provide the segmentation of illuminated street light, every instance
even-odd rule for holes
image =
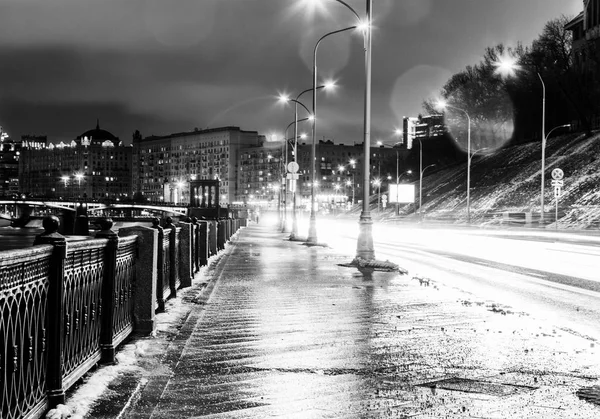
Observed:
[[[570,127],[570,124],[558,126],[554,128],[546,135],[545,132],[545,117],[546,89],[544,81],[540,73],[536,72],[537,75],[542,85],[542,111],[541,134],[542,141],[541,160],[541,185],[540,208],[540,224],[543,225],[544,221],[544,205],[545,183],[545,149],[547,139],[552,131],[559,128]],[[516,76],[516,72],[521,67],[517,64],[515,59],[505,54],[493,63],[496,67],[495,73],[503,76],[512,77]]]
[[[470,169],[472,156],[471,151],[471,120],[469,114],[465,110],[448,104],[444,101],[440,100],[437,104],[438,108],[444,109],[448,107],[448,108],[452,108],[464,113],[466,115],[468,123],[467,140],[467,154],[468,158],[467,165],[467,200],[466,204],[467,208],[467,224],[470,224]]]
[[[363,204],[361,214],[359,220],[359,235],[358,235],[356,256],[353,263],[358,265],[361,260],[371,261],[375,259],[375,254],[373,245],[372,224],[369,207],[370,157],[371,102],[371,78],[372,56],[372,0],[366,0],[366,19],[361,19],[357,12],[345,2],[341,0],[334,0],[343,5],[354,14],[358,22],[358,25],[330,33],[321,38],[319,42],[326,36],[336,33],[355,28],[359,26],[363,32],[363,36],[365,56],[365,83],[364,106],[364,144]],[[309,230],[309,237],[316,243],[316,227],[314,218],[314,214],[311,213],[311,227]],[[313,180],[315,171],[315,127],[313,124]],[[314,85],[316,85],[316,56],[317,44],[315,51],[313,65],[313,77]],[[313,93],[313,114],[316,115],[314,108],[315,102]]]
[[[377,207],[379,213],[380,211],[380,192],[381,180],[378,178],[373,181],[374,186],[377,186],[378,188],[378,200]]]
[[[311,207],[307,243],[312,245],[317,244],[316,217],[315,206],[315,192],[314,188],[316,175],[316,124],[317,120],[316,105],[317,83],[317,51],[320,44],[326,37],[356,28],[356,26],[352,26],[346,28],[330,32],[321,37],[317,42],[314,48],[313,55],[313,77],[312,100],[312,114],[313,118],[312,131],[311,162],[311,178],[312,182],[311,191]]]
[[[291,125],[295,125],[295,132],[297,132],[297,127],[298,123],[304,121],[311,120],[312,115],[298,120],[296,115],[295,120],[290,123],[286,128],[284,132],[284,147],[283,154],[285,154],[284,161],[284,165],[282,173],[283,179],[282,181],[284,190],[284,202],[283,217],[281,221],[281,226],[282,232],[286,232],[287,226],[287,169],[288,163],[287,159],[288,153],[288,139],[287,132]],[[295,102],[299,104],[305,108],[308,113],[309,112],[305,105],[298,101],[291,99],[287,99]],[[295,139],[295,148],[297,147],[297,143]],[[294,156],[297,154],[294,148]],[[294,195],[295,193],[295,187],[294,189]]]
[[[297,165],[297,140],[298,136],[297,129],[298,116],[297,107],[299,103],[308,112],[309,116],[308,118],[313,122],[313,133],[314,135],[315,113],[315,105],[313,102],[313,112],[311,113],[299,100],[301,96],[305,93],[312,91],[314,95],[316,95],[316,91],[323,88],[327,90],[335,87],[335,83],[332,81],[327,81],[324,85],[316,86],[316,80],[312,88],[304,90],[298,94],[295,100],[290,98],[285,95],[281,95],[280,99],[285,102],[290,101],[294,102],[295,106],[294,117],[295,124],[294,143],[294,161]],[[297,217],[297,208],[296,210],[297,202],[297,183],[296,179],[293,179],[293,205],[292,226],[292,230],[290,236],[290,241],[296,238],[298,234]],[[287,150],[286,152],[286,174],[287,172]],[[302,138],[307,138],[304,133]],[[287,139],[286,144],[287,146]]]

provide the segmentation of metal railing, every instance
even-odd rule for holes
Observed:
[[[64,401],[66,391],[98,362],[114,363],[116,349],[134,330],[146,333],[155,329],[155,314],[163,310],[166,298],[176,298],[177,288],[191,285],[192,278],[231,237],[247,221],[230,219],[202,221],[195,220],[175,225],[169,219],[164,229],[156,223],[155,228],[135,227],[121,229],[118,236],[112,229],[112,221],[106,220],[96,238],[78,241],[69,241],[58,233],[58,218],[50,217],[44,221],[45,232],[37,237],[33,248],[0,252],[0,415],[1,419],[40,418],[49,409]]]

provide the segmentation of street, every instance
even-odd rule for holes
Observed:
[[[600,335],[600,276],[597,270],[600,260],[600,236],[521,230],[489,230],[477,228],[469,229],[447,226],[395,225],[374,222],[373,237],[377,260],[391,260],[407,270],[411,276],[426,277],[436,282],[468,292],[476,299],[493,302],[514,311],[532,314],[585,336],[589,336],[596,340]],[[350,254],[356,243],[356,222],[349,220],[327,220],[323,241]]]

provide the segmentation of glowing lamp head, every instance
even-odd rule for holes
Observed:
[[[284,94],[280,94],[279,99],[280,102],[285,103],[289,102],[290,99],[288,95]]]
[[[497,68],[494,71],[494,73],[505,77],[513,77],[516,75],[516,71],[520,69],[520,67],[517,62],[514,58],[507,54],[503,54],[502,56],[498,57],[498,60],[492,64]]]
[[[444,100],[440,99],[436,102],[436,108],[442,110],[443,110],[448,106],[446,102]]]
[[[356,163],[357,162],[353,159],[352,159],[348,162],[352,165],[355,165]]]
[[[333,89],[336,85],[334,80],[327,80],[323,85],[324,89],[327,90]]]
[[[367,33],[367,32],[370,28],[370,26],[368,22],[363,20],[361,20],[357,26],[357,30],[358,30],[363,33]]]

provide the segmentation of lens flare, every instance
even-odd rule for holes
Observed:
[[[518,64],[516,59],[508,54],[509,53],[505,53],[499,57],[497,61],[492,64],[496,67],[494,71],[495,74],[505,77],[516,77],[516,72],[521,68]]]

